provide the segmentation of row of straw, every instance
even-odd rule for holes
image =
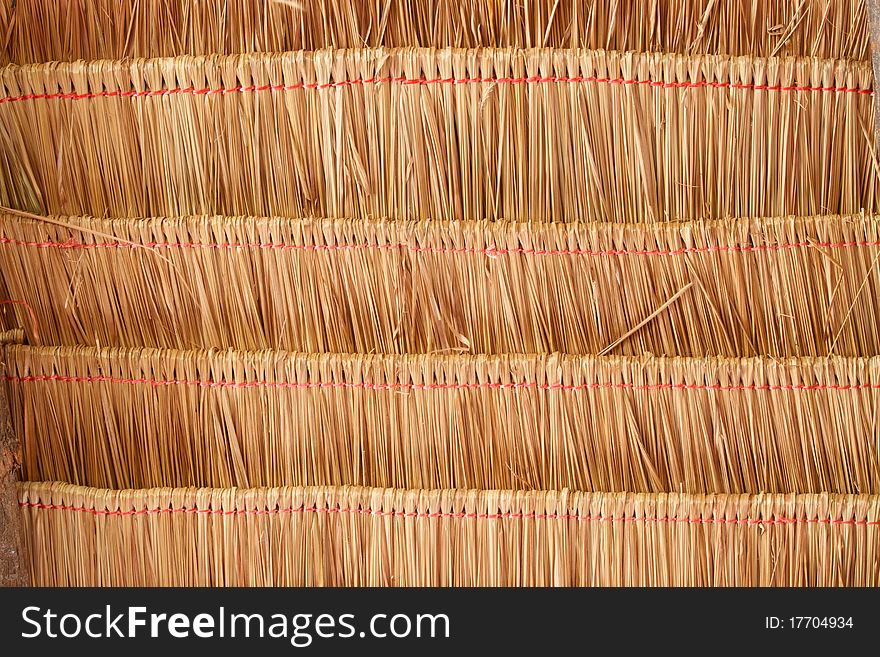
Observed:
[[[407,219],[503,219],[529,221],[655,221],[860,212],[877,210],[876,172],[872,156],[871,67],[864,62],[551,50],[366,49],[41,65],[0,68],[0,144],[6,155],[0,162],[0,205],[40,213],[126,217],[198,214],[364,217]]]
[[[96,490],[63,484],[31,483],[20,488],[22,511],[38,581],[50,585],[413,586],[582,586],[586,585],[743,586],[771,585],[800,586],[880,585],[880,499],[876,496],[794,495],[711,495],[439,490],[392,490],[340,487],[249,489],[156,489],[133,491]]]
[[[397,487],[607,491],[711,493],[812,492],[880,493],[880,445],[876,426],[880,399],[880,361],[873,359],[686,359],[554,356],[432,356],[300,355],[275,351],[235,352],[14,347],[7,348],[7,374],[16,426],[25,438],[25,473],[29,478],[117,488],[189,485],[231,487],[301,484]]]
[[[205,0],[168,3],[160,0],[70,0],[48,3],[41,0],[18,0],[0,5],[0,61],[18,63],[84,59],[108,59],[199,54],[312,50],[327,47],[357,48],[366,46],[547,47],[733,54],[770,56],[792,55],[865,60],[871,55],[865,0],[648,0],[396,0],[339,2],[335,0]]]
[[[880,585],[880,332],[880,236],[867,17],[863,0],[621,2],[429,0],[414,2],[76,0],[52,4],[21,0],[0,9],[0,96],[0,275],[4,383],[23,452],[19,501],[34,582],[46,585]]]
[[[828,216],[656,224],[529,224],[525,223],[200,217],[103,220],[85,217],[37,218],[0,213],[0,264],[10,298],[28,301],[6,309],[27,330],[29,343],[167,347],[184,349],[202,346],[332,353],[588,353],[758,356],[878,354],[880,349],[880,229],[874,216]]]

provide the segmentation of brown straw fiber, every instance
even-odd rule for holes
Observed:
[[[36,586],[326,585],[331,586],[565,586],[569,585],[798,586],[880,586],[880,499],[876,496],[811,495],[701,496],[662,494],[365,489],[350,487],[327,488],[98,490],[56,483],[30,483],[20,486],[20,501]]]
[[[170,486],[357,485],[429,488],[536,489],[711,493],[805,492],[874,493],[880,492],[880,464],[875,426],[880,396],[880,359],[676,359],[550,356],[431,356],[303,355],[280,352],[192,352],[10,346],[6,348],[7,374],[14,425],[23,440],[25,478],[116,488]]]
[[[880,220],[863,215],[638,225],[584,224],[520,224],[504,222],[438,222],[200,217],[142,220],[103,220],[80,217],[25,218],[0,213],[0,277],[9,298],[25,302],[8,306],[6,325],[25,328],[30,344],[88,344],[105,346],[204,347],[351,353],[542,353],[546,352],[687,355],[855,356],[880,354]]]
[[[23,329],[17,328],[1,331],[0,332],[0,345],[13,344],[20,344],[24,342],[25,338],[25,333]]]
[[[42,65],[0,68],[0,205],[40,213],[107,216],[170,216],[196,214],[527,220],[531,222],[589,220],[622,222],[875,211],[877,177],[872,158],[872,72],[868,63],[826,60],[739,58],[560,50],[393,50],[373,49]]]
[[[794,55],[865,59],[870,57],[868,21],[863,0],[660,0],[386,0],[378,1],[352,0],[128,0],[19,0],[0,4],[0,62],[18,62],[158,56],[372,46],[485,46],[576,47],[717,54]]]

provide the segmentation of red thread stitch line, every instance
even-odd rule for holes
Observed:
[[[626,383],[552,384],[540,384],[533,382],[505,383],[448,383],[432,384],[392,383],[388,384],[343,382],[275,382],[258,380],[241,382],[229,381],[134,378],[120,378],[105,376],[32,375],[23,376],[6,375],[4,380],[17,383],[38,382],[102,383],[137,385],[142,384],[154,387],[177,386],[193,386],[205,388],[216,388],[321,389],[330,388],[359,389],[375,391],[461,390],[472,389],[523,389],[573,391],[605,389],[621,389],[639,391],[673,390],[720,391],[817,391],[822,390],[851,391],[880,389],[880,384],[859,384],[847,385],[827,384],[739,385],[701,384],[647,384],[643,385]]]
[[[0,104],[30,100],[50,100],[54,99],[75,100],[119,97],[130,98],[166,96],[178,94],[203,95],[223,95],[231,93],[276,92],[280,91],[332,89],[360,85],[365,86],[377,84],[426,85],[464,85],[490,83],[510,85],[557,83],[589,83],[645,86],[664,89],[681,89],[704,88],[731,89],[758,91],[852,93],[873,96],[873,90],[848,87],[826,86],[773,85],[744,83],[704,81],[690,82],[671,82],[588,76],[533,76],[529,77],[519,77],[423,78],[387,77],[345,80],[326,83],[299,83],[287,85],[250,85],[216,89],[188,87],[135,91],[107,91],[80,93],[68,92],[30,94],[0,98]]]
[[[22,306],[27,310],[32,326],[34,338],[39,339],[39,325],[36,313],[31,305],[23,300],[0,300],[0,305],[18,305]]]
[[[780,517],[764,519],[736,518],[685,518],[618,516],[594,516],[570,514],[512,513],[420,512],[383,511],[368,508],[312,507],[261,509],[236,509],[232,510],[185,508],[168,508],[116,511],[74,506],[31,502],[19,502],[19,507],[86,513],[99,516],[123,516],[154,515],[172,513],[218,515],[228,516],[237,515],[267,515],[313,513],[320,514],[349,514],[382,517],[491,519],[575,520],[581,522],[624,522],[721,525],[778,525],[811,524],[863,526],[880,526],[880,521],[831,519],[827,518],[796,518]]]
[[[402,250],[416,253],[457,254],[471,254],[491,256],[509,255],[554,256],[672,256],[686,254],[772,252],[791,249],[812,247],[833,249],[880,246],[880,241],[796,242],[766,245],[750,245],[687,247],[669,250],[629,249],[596,250],[586,249],[539,249],[519,247],[515,248],[498,248],[416,247],[405,243],[375,244],[365,243],[322,245],[304,245],[269,243],[246,243],[148,242],[141,244],[122,242],[82,243],[71,239],[63,242],[43,241],[27,241],[1,237],[0,244],[45,249],[79,250],[153,248],[158,249],[196,249],[239,250],[248,249],[308,251],[389,250]]]

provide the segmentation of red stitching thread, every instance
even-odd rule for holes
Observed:
[[[234,250],[251,249],[309,251],[384,250],[403,250],[418,253],[426,252],[440,254],[473,254],[490,256],[511,255],[517,254],[539,256],[671,256],[684,254],[769,252],[808,247],[835,249],[858,247],[880,247],[880,241],[810,242],[806,241],[766,245],[750,245],[687,247],[669,250],[643,250],[614,249],[608,250],[570,249],[498,248],[415,247],[405,243],[377,244],[366,243],[323,245],[305,245],[266,243],[246,243],[148,242],[140,244],[103,242],[87,244],[71,239],[63,242],[41,241],[26,241],[2,237],[0,244],[45,249],[131,249],[138,248],[175,249],[201,249]]]
[[[823,390],[850,391],[880,389],[880,384],[858,384],[846,385],[828,384],[738,385],[666,383],[660,384],[605,383],[571,384],[540,384],[536,382],[502,383],[449,383],[433,384],[393,383],[383,384],[363,382],[275,382],[258,380],[241,382],[229,381],[159,379],[141,378],[120,378],[104,376],[30,375],[26,376],[5,375],[4,380],[18,383],[39,382],[96,383],[127,384],[133,385],[144,384],[154,387],[177,386],[195,386],[205,388],[221,388],[316,389],[333,388],[358,389],[378,391],[455,390],[478,389],[524,389],[574,391],[605,389],[621,389],[639,391],[667,390],[732,391],[813,391]]]
[[[558,83],[590,83],[646,86],[664,89],[678,89],[707,88],[789,92],[791,91],[845,93],[873,95],[873,90],[845,87],[763,85],[761,84],[705,81],[691,82],[670,82],[589,76],[533,76],[529,77],[422,78],[388,77],[346,80],[327,83],[301,83],[286,85],[254,85],[212,89],[190,87],[135,91],[107,91],[82,93],[68,92],[29,94],[19,96],[0,98],[0,104],[19,101],[60,99],[73,100],[119,97],[152,97],[178,94],[211,95],[234,93],[247,93],[269,91],[317,90],[362,85],[386,84],[417,85],[421,86],[446,84],[457,85],[492,83],[508,85]]]
[[[165,508],[122,511],[103,510],[93,508],[19,501],[19,507],[78,512],[101,516],[129,516],[174,513],[216,515],[265,515],[310,513],[367,515],[381,517],[493,519],[575,520],[581,522],[627,522],[693,524],[776,525],[809,524],[866,526],[880,525],[880,521],[815,518],[811,519],[782,517],[765,519],[715,518],[676,518],[621,516],[591,516],[571,514],[508,513],[421,512],[381,511],[368,508],[312,507],[262,509],[238,509],[232,510],[185,508]]]
[[[27,311],[32,324],[32,328],[35,339],[39,339],[39,326],[37,316],[32,306],[23,300],[0,300],[0,305],[20,305],[26,308]]]

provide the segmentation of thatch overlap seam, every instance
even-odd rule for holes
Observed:
[[[368,243],[344,244],[291,244],[272,242],[146,242],[142,243],[126,242],[107,242],[87,243],[79,242],[72,238],[63,242],[53,241],[30,241],[1,237],[0,245],[20,246],[29,248],[73,250],[112,249],[206,249],[229,250],[259,249],[263,250],[300,251],[401,250],[416,253],[457,254],[474,254],[492,257],[503,255],[564,256],[669,256],[706,253],[741,253],[770,252],[802,248],[822,248],[833,249],[880,246],[880,241],[841,241],[837,242],[805,241],[776,244],[685,247],[670,250],[656,249],[549,249],[490,247],[483,248],[415,246],[404,242],[388,244]]]
[[[880,525],[880,521],[825,518],[793,518],[784,516],[769,518],[689,518],[650,516],[611,516],[547,513],[515,513],[421,512],[385,511],[371,508],[321,507],[278,508],[272,509],[235,509],[165,508],[130,510],[110,510],[60,504],[50,504],[30,502],[19,502],[19,507],[46,510],[85,513],[102,516],[130,516],[174,513],[220,515],[267,515],[313,513],[366,515],[380,517],[422,518],[503,519],[574,520],[581,522],[633,522],[656,523],[698,524],[772,525],[809,524],[873,526]]]
[[[81,93],[69,92],[29,94],[0,98],[0,103],[20,102],[30,100],[77,100],[120,97],[131,98],[165,96],[178,94],[207,95],[304,90],[321,90],[360,85],[387,84],[418,85],[433,85],[502,84],[506,85],[559,83],[572,84],[594,83],[599,84],[640,85],[665,89],[686,89],[707,88],[762,91],[850,93],[873,95],[873,90],[853,87],[789,85],[774,85],[711,81],[679,82],[586,76],[481,77],[461,78],[409,78],[400,76],[333,81],[326,83],[301,83],[285,85],[239,85],[231,87],[209,88],[182,87],[135,91],[106,91]]]
[[[149,385],[154,387],[175,386],[194,386],[206,388],[234,388],[307,389],[338,388],[378,391],[462,390],[479,389],[528,389],[558,391],[580,391],[610,389],[620,389],[638,391],[673,390],[720,391],[823,391],[827,390],[844,391],[871,390],[880,389],[880,384],[739,384],[735,385],[668,383],[658,384],[606,383],[571,384],[543,384],[535,382],[521,382],[437,383],[427,384],[405,383],[391,383],[385,384],[362,382],[322,381],[304,382],[277,382],[260,380],[238,381],[181,379],[125,378],[106,376],[30,375],[23,376],[8,375],[3,377],[4,381],[18,383],[49,382],[82,383],[104,383],[124,385]]]

